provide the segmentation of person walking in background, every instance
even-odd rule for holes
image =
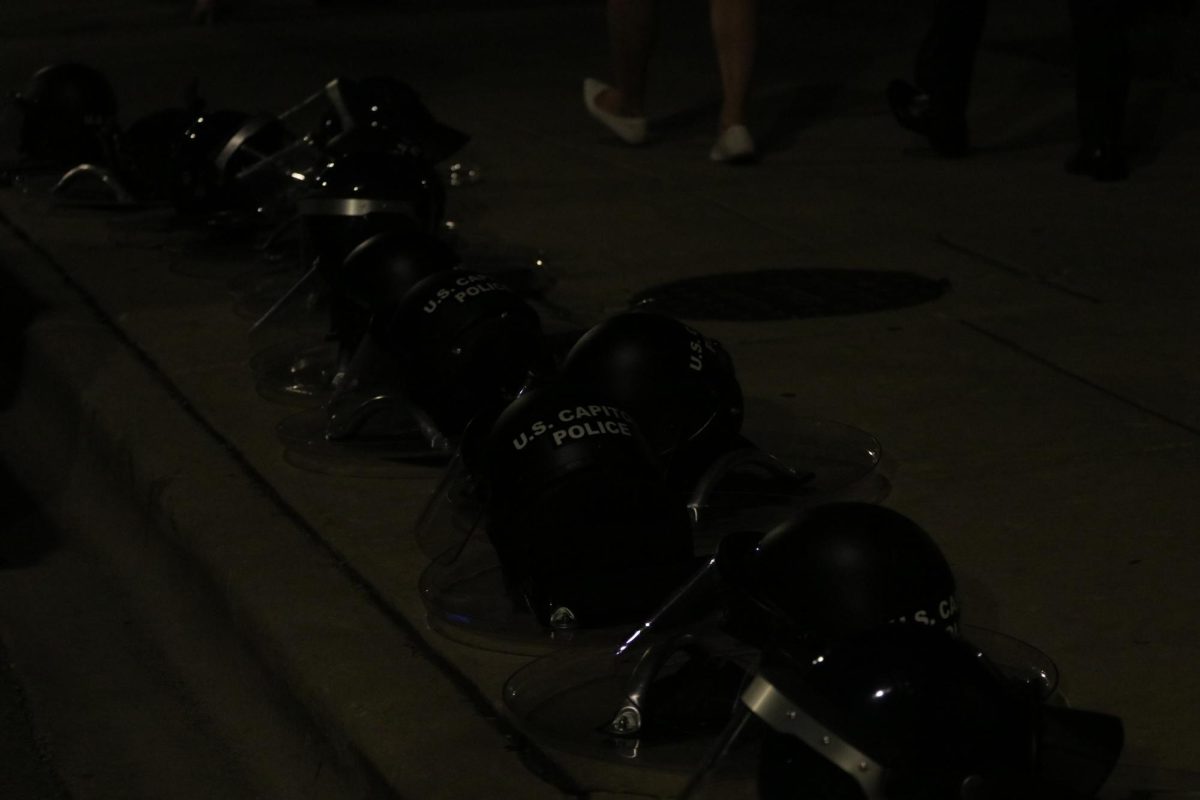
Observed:
[[[645,141],[647,135],[646,96],[649,63],[656,43],[658,30],[658,3],[654,0],[608,0],[607,11],[614,85],[609,85],[592,78],[585,79],[583,87],[584,104],[590,114],[626,143],[636,145]],[[710,20],[722,87],[722,101],[715,142],[710,151],[712,161],[728,163],[746,163],[755,156],[754,140],[746,126],[746,108],[755,51],[757,0],[710,0]]]
[[[1108,181],[1125,179],[1127,172],[1122,134],[1130,82],[1129,29],[1132,23],[1132,0],[1069,0],[1075,46],[1076,107],[1080,145],[1064,164],[1066,171]],[[887,101],[899,124],[926,137],[936,152],[949,157],[965,156],[970,148],[966,116],[973,69],[987,13],[987,0],[936,0],[933,22],[917,54],[913,84],[897,79],[887,88]]]
[[[915,85],[902,80],[894,80],[887,89],[888,104],[901,125],[925,136],[935,151],[946,157],[965,156],[969,148],[966,116],[975,61],[987,15],[988,0],[937,0],[931,25],[917,52],[914,69]]]

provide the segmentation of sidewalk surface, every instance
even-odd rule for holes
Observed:
[[[1130,130],[1141,144],[1130,181],[1106,185],[1062,173],[1074,131],[1066,8],[1036,0],[998,4],[980,57],[971,122],[978,151],[967,160],[943,161],[889,118],[881,94],[890,78],[907,75],[928,9],[870,0],[807,4],[766,1],[752,124],[765,155],[755,167],[729,168],[708,163],[718,95],[705,11],[698,4],[669,0],[652,78],[653,142],[641,148],[624,147],[587,117],[578,98],[583,76],[608,77],[602,3],[432,3],[336,8],[282,0],[253,0],[215,29],[187,25],[182,2],[126,0],[99,5],[78,0],[6,0],[0,10],[0,88],[19,88],[40,65],[78,59],[103,69],[118,91],[123,122],[176,102],[193,76],[212,108],[282,111],[337,75],[396,74],[412,84],[439,118],[473,135],[461,158],[480,169],[480,183],[451,189],[449,213],[466,239],[504,251],[541,251],[556,282],[548,299],[579,327],[627,306],[633,293],[679,278],[770,269],[896,270],[947,283],[948,291],[930,303],[866,314],[769,321],[690,320],[730,349],[747,399],[747,433],[768,448],[785,449],[790,427],[802,417],[833,419],[875,434],[895,467],[887,504],[919,520],[941,544],[959,579],[965,619],[1033,642],[1056,660],[1073,705],[1117,713],[1125,720],[1128,763],[1200,772],[1200,536],[1195,508],[1200,467],[1200,224],[1200,98],[1183,57],[1170,66],[1162,54],[1200,49],[1187,24],[1140,31]],[[10,189],[1,191],[0,265],[46,307],[25,333],[24,381],[3,421],[0,448],[13,473],[59,498],[90,490],[81,461],[145,505],[163,535],[193,562],[252,646],[377,792],[415,798],[550,797],[587,793],[671,794],[675,778],[593,765],[522,742],[502,716],[501,686],[529,658],[471,649],[428,629],[417,585],[427,561],[410,531],[440,474],[429,466],[312,471],[285,462],[275,426],[297,410],[260,397],[249,364],[257,352],[292,335],[282,325],[250,337],[231,288],[263,270],[250,253],[189,240],[153,212],[69,211]]]

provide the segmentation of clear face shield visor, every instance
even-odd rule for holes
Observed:
[[[285,447],[285,459],[294,465],[315,471],[337,474],[386,474],[397,462],[449,464],[448,473],[456,473],[455,445],[420,406],[412,400],[397,370],[394,358],[379,347],[372,336],[366,335],[343,363],[325,365],[329,386],[328,399],[318,407],[299,412],[284,419],[276,430]]]
[[[876,503],[885,498],[890,489],[889,466],[876,437],[850,425],[818,418],[793,418],[786,421],[785,431],[767,431],[773,448],[769,451],[750,444],[730,451],[715,459],[692,485],[687,501],[699,552],[712,553],[726,533],[744,531],[767,531],[806,508],[826,503],[851,500]]]
[[[308,190],[314,175],[328,160],[328,156],[314,141],[310,134],[324,118],[331,116],[350,124],[352,112],[346,96],[350,83],[346,78],[334,78],[293,106],[276,115],[262,114],[251,117],[228,139],[215,155],[213,163],[222,180],[236,186],[254,201],[264,206],[293,208],[298,197]]]
[[[504,686],[505,710],[522,731],[542,747],[581,758],[592,765],[599,781],[614,781],[613,765],[636,769],[640,788],[661,784],[659,791],[672,796],[705,756],[737,708],[738,699],[756,668],[758,652],[712,628],[639,639],[634,646],[622,641],[615,644],[572,646],[544,655],[512,675]],[[615,791],[617,783],[601,783],[596,789]]]
[[[284,118],[259,114],[247,120],[220,149],[214,159],[214,165],[222,180],[237,187],[259,205],[293,208],[299,195],[307,190],[314,174],[326,160],[324,155],[298,133],[289,127]]]

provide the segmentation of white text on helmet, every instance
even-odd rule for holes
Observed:
[[[534,421],[527,432],[522,432],[511,441],[514,449],[521,450],[532,441],[550,432],[554,447],[560,446],[569,441],[582,439],[589,436],[612,435],[633,436],[630,414],[621,409],[606,405],[592,405],[563,408],[554,415],[556,422]]]
[[[437,290],[434,297],[424,304],[422,311],[427,314],[433,314],[448,300],[462,305],[469,299],[492,291],[508,289],[507,286],[482,275],[470,274],[458,278],[454,281],[455,289],[444,288]]]
[[[934,626],[941,626],[952,632],[956,632],[958,628],[958,603],[953,594],[937,603],[936,611],[925,609],[920,609],[909,615],[901,616],[889,621],[893,623],[913,623]]]

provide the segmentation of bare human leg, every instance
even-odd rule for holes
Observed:
[[[718,123],[718,134],[733,126],[745,124],[745,114],[755,54],[756,40],[757,0],[711,0],[710,5],[711,24],[723,91],[723,102]]]
[[[599,95],[596,100],[598,106],[611,114],[630,117],[645,117],[645,101],[649,61],[657,38],[657,0],[608,0],[607,13],[612,63],[615,86]]]

